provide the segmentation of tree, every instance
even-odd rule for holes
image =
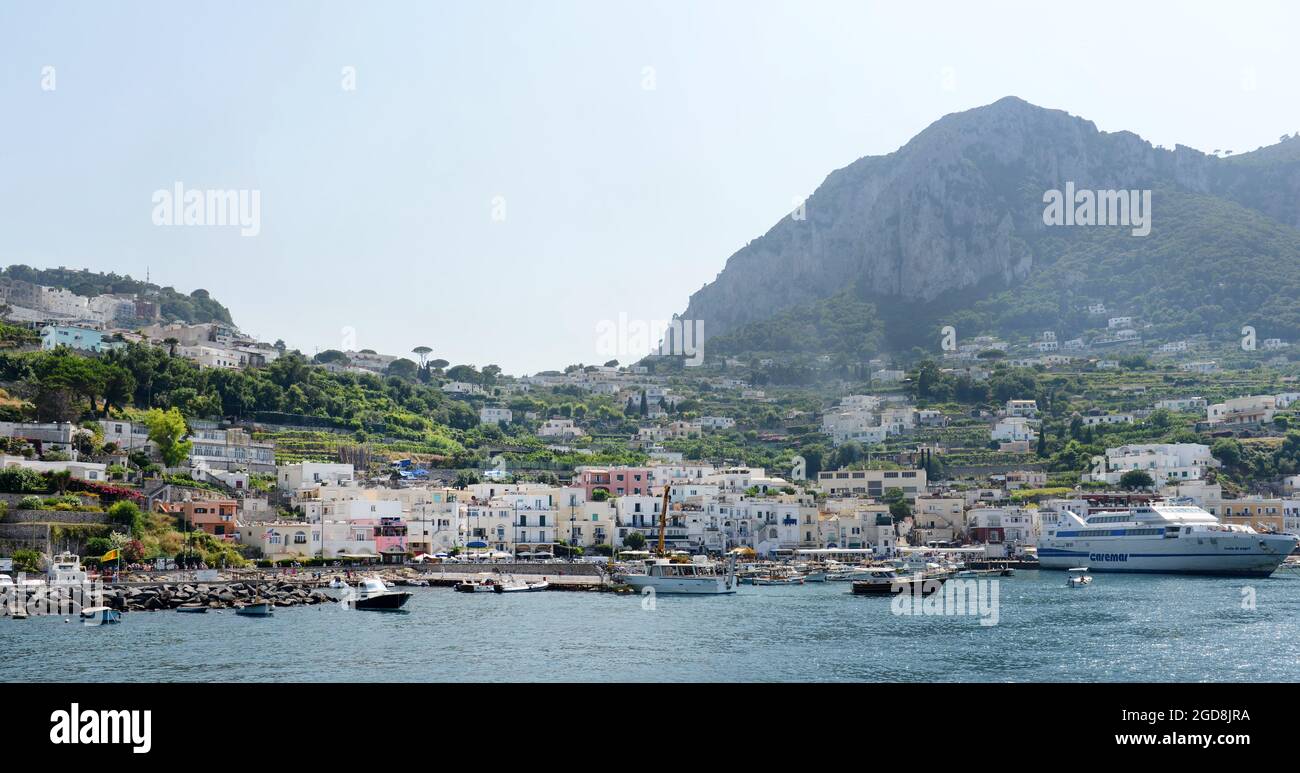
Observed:
[[[427,356],[433,351],[430,347],[421,345],[416,347],[412,351],[412,353],[416,354],[419,360],[419,366],[422,368],[426,367]]]
[[[1135,469],[1124,472],[1120,479],[1120,486],[1127,490],[1145,489],[1154,487],[1154,481],[1150,474],[1144,470],[1139,469]]]
[[[633,531],[626,536],[623,541],[625,549],[634,550],[643,550],[646,544],[646,538],[640,531]]]
[[[112,505],[107,512],[109,520],[115,524],[127,526],[133,536],[140,536],[143,531],[143,514],[139,507],[133,502],[129,500],[120,500]]]
[[[610,492],[604,488],[596,488],[592,490],[591,500],[594,502],[603,502],[608,500],[610,496]]]
[[[408,380],[415,379],[418,370],[418,366],[410,360],[405,358],[400,358],[391,362],[386,369],[386,374],[392,376]]]
[[[1227,468],[1236,468],[1242,461],[1242,445],[1236,438],[1220,438],[1214,442],[1211,448],[1211,454]]]
[[[165,467],[175,467],[188,457],[192,449],[192,441],[182,439],[189,433],[184,417],[177,408],[173,407],[165,411],[155,408],[148,411],[145,416],[145,423],[148,428],[148,439],[157,445]]]

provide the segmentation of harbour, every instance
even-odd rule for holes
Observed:
[[[440,587],[408,587],[412,597],[400,614],[357,613],[336,603],[282,608],[263,618],[237,617],[229,608],[200,615],[127,612],[119,625],[93,627],[55,616],[33,616],[24,622],[0,621],[0,678],[5,681],[436,682],[580,681],[953,682],[1087,681],[1292,681],[1300,679],[1300,581],[1282,572],[1264,580],[1107,573],[1081,591],[1066,588],[1062,571],[1024,570],[1000,579],[998,624],[982,625],[976,616],[894,613],[892,598],[854,595],[846,583],[809,583],[799,586],[743,586],[731,595],[623,595],[611,593],[521,593],[465,595]],[[643,657],[646,652],[672,652],[672,657]]]

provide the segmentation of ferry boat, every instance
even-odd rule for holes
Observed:
[[[639,591],[645,588],[653,588],[656,593],[675,594],[695,594],[714,595],[735,593],[737,585],[734,562],[729,562],[724,566],[711,561],[694,561],[687,563],[678,563],[665,558],[646,561],[644,574],[625,574],[622,581]]]
[[[1294,535],[1260,533],[1247,526],[1221,523],[1211,514],[1195,505],[1154,502],[1148,505],[1098,512],[1083,518],[1070,511],[1063,511],[1057,525],[1046,529],[1037,546],[1041,568],[1069,569],[1086,563],[1093,572],[1181,573],[1245,577],[1267,577],[1273,573],[1298,544]]]

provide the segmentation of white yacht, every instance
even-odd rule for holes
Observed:
[[[1064,510],[1056,526],[1046,528],[1037,546],[1041,568],[1067,569],[1085,564],[1094,572],[1133,572],[1203,574],[1245,577],[1266,577],[1272,574],[1297,545],[1297,536],[1259,533],[1247,526],[1220,523],[1212,514],[1194,505],[1156,502],[1149,505],[1094,513],[1085,518]]]
[[[693,594],[714,595],[736,593],[737,583],[734,561],[729,561],[724,565],[710,561],[674,562],[664,557],[645,562],[645,573],[624,575],[623,580],[626,584],[640,591],[648,587],[654,589],[655,593],[674,594]]]
[[[63,552],[54,556],[51,560],[45,578],[35,577],[29,577],[23,580],[22,584],[27,587],[58,586],[76,586],[85,585],[88,581],[87,573],[83,569],[78,555],[67,552]]]

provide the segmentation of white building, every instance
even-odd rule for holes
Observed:
[[[550,418],[538,428],[537,433],[538,437],[578,437],[584,435],[584,431],[575,424],[573,420],[561,418]]]
[[[485,406],[480,409],[479,418],[481,424],[491,424],[510,423],[513,419],[513,414],[512,409],[500,407]]]
[[[1210,424],[1234,424],[1265,423],[1273,421],[1276,405],[1276,398],[1272,394],[1237,398],[1220,403],[1209,405],[1206,410],[1207,420]]]
[[[1022,417],[1009,416],[998,421],[991,430],[991,439],[995,441],[1008,442],[1037,442],[1038,435],[1030,419]]]
[[[346,486],[355,482],[355,472],[352,464],[325,463],[305,461],[277,466],[277,486],[281,491],[295,492],[306,487],[325,485]]]
[[[1104,456],[1093,457],[1093,470],[1083,476],[1084,480],[1115,485],[1119,483],[1124,473],[1133,470],[1145,470],[1158,485],[1170,480],[1182,481],[1202,479],[1207,468],[1220,466],[1205,444],[1179,444],[1131,444],[1108,449]]]

